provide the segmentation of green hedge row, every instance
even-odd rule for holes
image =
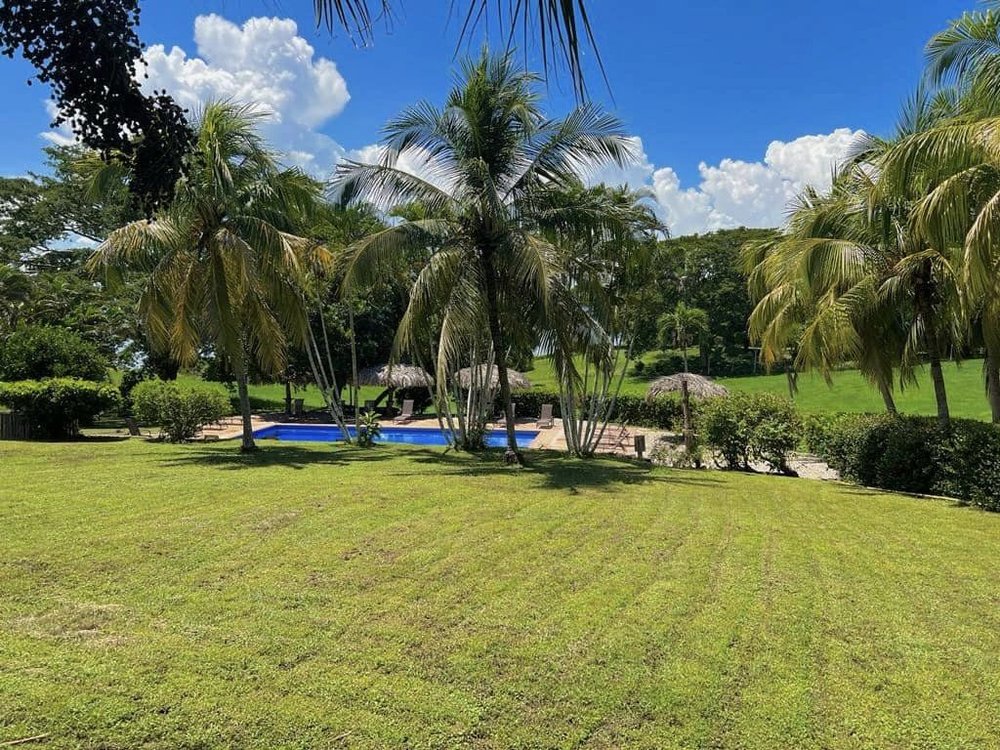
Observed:
[[[913,493],[942,495],[992,511],[1000,511],[1000,427],[975,420],[953,419],[950,428],[944,429],[931,417],[860,414],[839,414],[828,416],[811,416],[806,421],[806,441],[810,450],[821,457],[845,478],[867,486]]]
[[[0,403],[28,419],[34,433],[41,437],[54,438],[73,437],[78,431],[79,427],[91,424],[97,415],[118,408],[121,398],[118,389],[111,384],[70,378],[51,378],[40,380],[29,380],[5,383],[0,383]]]
[[[648,404],[644,398],[630,395],[620,395],[617,400],[613,421],[630,425],[666,429],[679,429],[682,421],[680,401],[679,397],[662,397]],[[542,404],[552,404],[554,416],[559,419],[561,415],[559,393],[530,390],[514,392],[512,398],[516,405],[516,414],[518,418],[536,418],[540,415]],[[500,412],[502,408],[498,401],[496,405],[496,413]]]

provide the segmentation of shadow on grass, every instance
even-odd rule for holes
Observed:
[[[303,445],[262,441],[257,451],[243,454],[235,443],[209,448],[204,446],[192,447],[183,454],[160,462],[166,466],[199,466],[229,470],[282,467],[302,470],[308,466],[339,466],[361,463],[376,462],[393,458],[393,454],[372,450],[364,450],[343,446],[319,446],[311,448]]]
[[[387,472],[394,476],[406,477],[514,475],[540,479],[546,488],[573,492],[577,488],[590,488],[623,484],[655,483],[706,486],[717,486],[723,480],[695,472],[667,472],[655,470],[647,463],[621,458],[605,457],[582,460],[553,451],[530,451],[526,453],[526,467],[520,469],[504,464],[502,451],[491,451],[481,454],[469,454],[418,449],[406,451],[414,463],[435,467],[424,472],[418,471]]]

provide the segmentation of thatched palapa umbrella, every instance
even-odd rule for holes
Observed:
[[[697,399],[704,399],[728,395],[728,389],[706,377],[700,375],[688,373],[678,373],[673,375],[665,376],[658,378],[651,383],[646,394],[646,400],[651,401],[663,395],[670,393],[680,393],[683,388],[683,382],[687,380],[687,386],[690,397]]]
[[[508,368],[507,373],[508,381],[511,389],[518,390],[527,389],[531,387],[531,383],[524,374],[512,369]],[[459,386],[464,390],[468,390],[472,384],[472,378],[473,372],[472,368],[462,368],[457,374]],[[499,384],[499,375],[497,366],[490,367],[491,376],[489,385],[496,388]],[[481,383],[485,382],[486,374],[486,365],[478,365],[478,376],[477,380]]]
[[[421,368],[413,365],[401,364],[385,364],[364,368],[358,372],[358,385],[380,386],[389,390],[408,388],[432,386],[434,381],[431,375]]]

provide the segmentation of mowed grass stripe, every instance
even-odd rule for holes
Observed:
[[[993,708],[1000,697],[1000,598],[994,564],[1000,549],[1000,517],[936,502],[800,480],[646,469],[612,461],[579,462],[536,453],[528,471],[509,471],[495,461],[420,449],[382,447],[367,453],[343,447],[267,445],[258,457],[242,458],[231,447],[129,444],[0,444],[0,458],[10,478],[0,490],[0,523],[15,530],[0,550],[0,740],[49,731],[52,747],[648,747],[965,747],[998,744],[1000,722]]]

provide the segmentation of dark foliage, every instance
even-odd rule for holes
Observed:
[[[721,454],[725,468],[747,470],[751,468],[751,464],[760,461],[779,473],[790,473],[788,462],[789,455],[798,445],[802,436],[802,426],[791,401],[773,394],[735,392],[725,397],[709,400],[700,408],[699,422],[705,442],[717,448]]]
[[[806,437],[809,448],[842,474],[844,478],[867,486],[906,492],[943,495],[993,511],[1000,511],[1000,428],[982,421],[952,419],[949,428],[944,428],[932,417],[899,416],[866,414],[840,414],[829,416],[815,416],[807,420]]]
[[[129,190],[146,212],[169,200],[194,135],[181,108],[164,93],[143,94],[132,73],[144,49],[135,30],[140,18],[139,0],[24,0],[0,4],[0,52],[11,58],[18,52],[36,69],[38,81],[50,85],[59,112],[53,125],[69,124],[84,144],[98,151],[104,159],[121,158],[129,163],[133,175]]]
[[[97,415],[117,408],[120,400],[119,390],[109,383],[94,382],[73,378],[52,378],[41,380],[29,380],[0,384],[0,403],[26,418],[30,422],[33,434],[47,438],[62,438],[75,436],[81,426],[89,426]]]
[[[27,327],[16,331],[0,341],[0,381],[35,380],[54,377],[73,377],[85,380],[100,381],[107,379],[109,363],[94,344],[85,341],[79,334],[66,329],[47,327]]]

